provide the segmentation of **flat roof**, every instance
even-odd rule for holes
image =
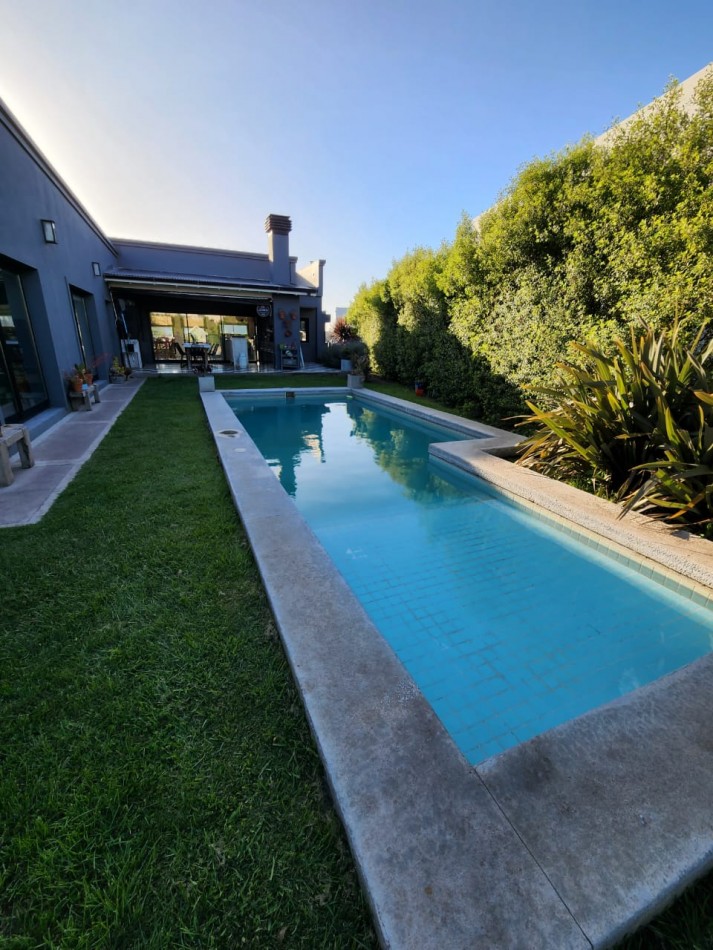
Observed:
[[[244,293],[300,295],[317,295],[319,289],[309,284],[292,284],[286,285],[258,279],[226,277],[202,274],[191,274],[153,270],[114,267],[104,270],[104,279],[109,287],[131,287],[155,291],[158,287],[166,290],[170,287],[197,288],[207,292],[212,288],[218,288],[222,291],[233,290]]]

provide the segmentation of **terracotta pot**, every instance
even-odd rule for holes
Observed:
[[[71,378],[70,383],[71,389],[75,392],[81,392],[83,387],[83,380],[80,378]]]

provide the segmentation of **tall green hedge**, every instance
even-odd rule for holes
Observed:
[[[436,250],[417,248],[394,264],[385,279],[361,287],[349,309],[349,318],[371,350],[373,369],[386,377],[410,384],[419,375],[433,396],[487,421],[502,423],[503,418],[523,411],[527,386],[552,384],[557,361],[573,358],[569,343],[591,341],[605,352],[612,352],[614,338],[629,336],[629,326],[669,327],[677,317],[693,314],[702,321],[713,316],[713,75],[698,84],[697,109],[691,116],[681,107],[679,87],[673,83],[659,101],[626,124],[612,130],[605,145],[586,139],[556,155],[530,162],[511,183],[495,206],[475,222],[464,215],[451,242]]]

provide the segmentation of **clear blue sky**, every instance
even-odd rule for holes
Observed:
[[[713,60],[713,2],[693,0],[678,5],[656,0],[345,0],[141,0],[70,2],[59,0],[0,0],[0,95],[109,235],[265,251],[264,217],[271,212],[292,216],[291,249],[301,263],[325,257],[325,308],[348,304],[360,283],[385,275],[392,261],[418,245],[435,246],[452,237],[463,210],[474,216],[490,206],[523,163],[604,129],[661,93],[670,75],[682,80]]]

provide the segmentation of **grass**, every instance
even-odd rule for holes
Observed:
[[[220,390],[245,389],[283,388],[294,388],[337,386],[346,386],[346,374],[340,373],[274,373],[260,374],[255,373],[246,375],[233,375],[215,374],[216,388]]]
[[[245,389],[322,387],[329,386],[346,387],[346,374],[342,373],[282,373],[268,374],[230,375],[218,374],[214,375],[217,390]],[[425,406],[458,415],[456,410],[426,396],[416,396],[413,388],[396,382],[389,382],[372,378],[365,383],[366,388]]]
[[[618,945],[617,950],[711,950],[713,946],[713,874],[708,874],[689,888],[680,897],[655,919]]]
[[[327,795],[322,771],[246,539],[231,503],[191,379],[149,379],[100,447],[38,526],[1,531],[0,574],[4,580],[0,640],[0,950],[39,948],[218,948],[231,947],[376,948],[376,942],[343,835]],[[713,947],[713,875],[708,875],[648,926],[621,944],[619,950],[702,950]],[[369,383],[372,389],[442,408],[396,384]],[[289,375],[290,387],[311,377]],[[257,378],[274,387],[279,376]]]
[[[95,948],[238,947],[371,948],[377,945],[346,844],[326,791],[322,771],[267,603],[261,581],[221,473],[192,380],[148,380],[96,452],[39,525],[3,530],[0,556],[4,600],[0,625],[0,948]]]
[[[416,396],[414,388],[395,382],[374,379],[370,379],[366,384],[366,387],[371,390],[415,403],[422,406],[448,412],[454,415],[464,415],[453,408],[439,402],[427,396]]]

